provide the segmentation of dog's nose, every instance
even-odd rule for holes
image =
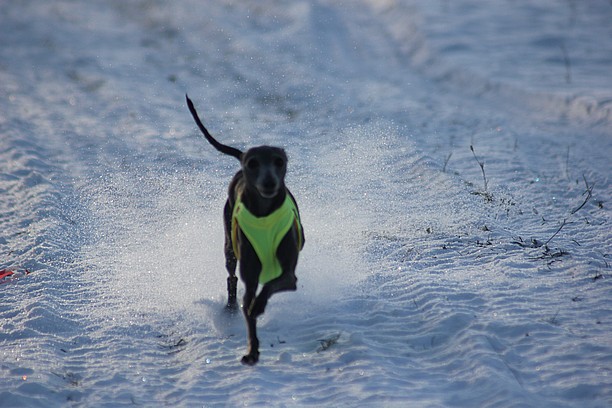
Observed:
[[[279,186],[278,181],[275,177],[269,175],[264,177],[260,184],[259,183],[258,189],[261,195],[265,198],[270,198],[276,195],[278,191]]]
[[[275,190],[277,187],[277,181],[272,178],[265,178],[262,184],[263,189],[268,190]]]

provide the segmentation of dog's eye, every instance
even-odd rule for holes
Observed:
[[[284,160],[281,158],[279,157],[274,160],[274,165],[279,168],[283,167],[285,164]]]
[[[258,160],[254,159],[250,159],[247,163],[247,168],[251,170],[255,170],[259,168],[260,164]]]

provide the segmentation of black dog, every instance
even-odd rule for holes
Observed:
[[[286,172],[287,157],[283,149],[269,146],[263,146],[252,148],[243,153],[237,149],[221,144],[212,137],[200,120],[191,100],[186,96],[188,107],[196,123],[208,141],[220,152],[237,158],[241,163],[241,170],[236,173],[229,186],[228,198],[224,208],[225,244],[226,267],[228,272],[228,308],[236,308],[237,279],[235,273],[237,261],[240,260],[240,276],[245,285],[245,291],[242,308],[246,320],[248,333],[248,352],[242,359],[242,364],[253,365],[257,363],[259,356],[259,342],[256,332],[256,320],[264,311],[269,298],[275,293],[283,291],[295,291],[297,279],[295,273],[299,253],[304,243],[304,236],[297,205],[293,196],[283,183]],[[257,294],[259,284],[263,285],[261,291]]]

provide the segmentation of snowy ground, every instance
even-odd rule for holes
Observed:
[[[454,1],[367,0],[329,1],[109,1],[27,0],[0,4],[0,268],[18,272],[0,281],[0,407],[63,406],[223,406],[612,407],[612,297],[610,211],[612,196],[612,5],[606,0]],[[287,182],[299,201],[307,239],[298,267],[299,291],[275,296],[260,322],[261,362],[253,368],[239,364],[246,345],[243,317],[224,315],[225,289],[221,213],[228,181],[237,169],[236,161],[219,154],[201,138],[183,101],[188,91],[213,135],[239,148],[262,144],[283,145],[291,158]]]

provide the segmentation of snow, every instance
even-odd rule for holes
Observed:
[[[607,407],[612,405],[612,313],[610,209],[612,164],[612,8],[608,1],[413,1],[409,0],[285,1],[52,1],[0,2],[0,268],[22,272],[0,281],[0,407],[69,406],[250,406]],[[239,364],[247,344],[243,318],[224,314],[225,278],[221,213],[229,180],[238,167],[234,159],[220,155],[201,138],[184,103],[185,92],[191,96],[208,128],[219,140],[242,149],[261,144],[284,146],[290,159],[287,183],[298,200],[307,240],[298,265],[298,292],[275,295],[260,320],[261,362],[253,368]]]

